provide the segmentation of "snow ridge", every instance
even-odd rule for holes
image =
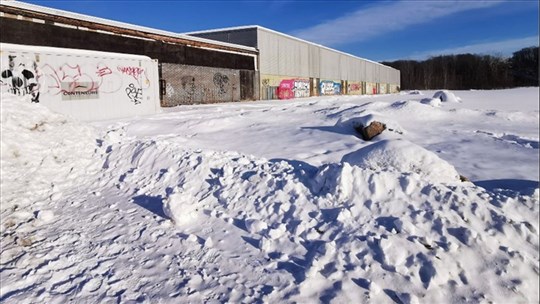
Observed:
[[[62,145],[61,159],[75,166],[77,186],[70,180],[65,181],[61,194],[41,203],[5,208],[2,195],[1,301],[12,302],[102,302],[353,302],[443,303],[450,302],[538,302],[539,255],[538,188],[532,195],[514,191],[489,191],[468,182],[460,182],[454,167],[434,154],[406,140],[389,137],[343,156],[343,161],[314,166],[299,160],[268,159],[238,152],[188,148],[173,139],[139,138],[129,135],[125,127],[112,127],[96,139],[89,132],[88,140]],[[41,183],[51,171],[66,173],[51,165],[38,165],[34,175]],[[58,134],[88,134],[86,128],[74,130],[70,123],[59,124]],[[11,178],[2,185],[16,190],[20,181]],[[15,136],[2,138],[9,144],[17,141]],[[420,108],[438,109],[417,103]],[[13,162],[5,157],[2,150],[2,161]]]

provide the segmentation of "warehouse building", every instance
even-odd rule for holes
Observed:
[[[189,35],[229,43],[233,43],[255,48],[259,50],[258,70],[260,74],[260,98],[265,99],[301,97],[342,94],[354,95],[359,94],[381,94],[398,92],[400,84],[400,74],[399,70],[365,59],[361,58],[281,33],[259,26],[245,26],[187,33]]]
[[[0,6],[0,43],[27,46],[65,48],[65,54],[73,54],[72,49],[145,56],[157,61],[157,79],[151,79],[153,88],[157,87],[160,105],[164,107],[192,104],[257,100],[262,99],[284,99],[314,96],[346,94],[377,94],[394,93],[399,90],[400,72],[390,67],[258,26],[250,26],[181,34],[84,15],[16,1],[1,1]],[[33,54],[35,59],[32,65],[34,75],[45,75],[39,60],[39,54]],[[116,73],[129,73],[136,70],[118,66],[110,71]],[[0,83],[4,87],[14,84],[12,78],[0,78]],[[84,70],[85,75],[102,75],[102,71]],[[11,88],[15,92],[28,93],[29,89]],[[98,96],[106,98],[103,94],[86,94],[87,99]],[[63,62],[56,60],[58,66],[46,68],[61,69]],[[38,80],[46,77],[39,78],[32,90],[43,87]],[[75,56],[69,55],[70,64],[77,63]],[[3,62],[8,64],[10,55],[5,54]],[[49,50],[60,55],[62,50]],[[63,84],[64,88],[69,88],[70,84]],[[39,100],[46,100],[46,96],[41,96]]]
[[[125,23],[16,1],[1,1],[0,6],[0,42],[5,43],[31,46],[65,48],[67,54],[72,54],[72,49],[147,56],[158,61],[159,69],[160,102],[163,107],[191,104],[257,100],[258,96],[258,74],[256,70],[258,52],[255,48],[194,37]],[[84,71],[93,76],[97,71]]]

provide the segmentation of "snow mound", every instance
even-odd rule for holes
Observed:
[[[62,189],[68,187],[77,185],[78,181],[89,173],[97,170],[95,159],[93,159],[97,136],[94,130],[51,111],[43,105],[28,102],[22,97],[2,93],[2,103],[1,124],[2,128],[1,149],[2,178],[1,183],[2,190],[1,205],[2,210],[12,207],[22,207],[37,201],[54,199],[62,195]]]
[[[342,158],[342,162],[346,162],[359,167],[376,171],[389,171],[415,173],[432,182],[447,183],[454,183],[459,181],[459,175],[454,167],[445,161],[439,158],[436,154],[408,141],[407,140],[383,140],[346,155]]]
[[[384,109],[384,114],[388,113],[389,117],[399,117],[405,120],[411,121],[410,120],[426,122],[427,121],[431,122],[436,121],[447,118],[449,116],[448,112],[443,111],[441,108],[418,102],[418,100],[404,100],[402,101],[396,101],[389,105]]]
[[[400,134],[404,134],[405,130],[394,120],[390,118],[375,112],[372,112],[363,116],[351,118],[340,118],[336,124],[336,127],[339,127],[349,129],[356,129],[369,126],[373,122],[377,121],[382,123],[386,126],[386,130]]]
[[[170,218],[175,224],[180,225],[192,223],[198,219],[199,208],[200,208],[197,204],[199,200],[188,192],[185,192],[180,189],[176,189],[176,191],[168,196],[164,203],[163,208],[164,214]]]
[[[439,99],[443,102],[461,102],[461,98],[458,97],[453,93],[447,90],[443,90],[435,92],[433,98],[435,98]]]
[[[441,99],[437,98],[425,98],[421,100],[420,103],[429,105],[435,107],[440,107],[442,103]]]

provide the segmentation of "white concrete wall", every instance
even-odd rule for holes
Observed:
[[[10,93],[27,96],[27,101],[42,103],[54,111],[71,116],[76,119],[88,121],[109,119],[156,113],[160,111],[158,63],[146,56],[132,55],[58,48],[17,45],[0,43],[0,89],[3,94]]]

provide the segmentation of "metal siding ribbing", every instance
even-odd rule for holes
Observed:
[[[316,78],[320,78],[320,48],[316,46],[312,45],[308,45],[309,52],[309,63],[308,72],[310,77]]]
[[[321,49],[320,52],[320,78],[330,80],[340,80],[340,74],[339,53],[333,52],[329,50],[325,49]]]
[[[296,76],[300,71],[300,54],[298,46],[296,42],[286,38],[280,38],[278,45],[278,58],[279,62],[278,67],[278,75],[291,76]]]
[[[394,70],[394,76],[393,83],[399,86],[401,86],[400,79],[400,71],[398,70]]]
[[[310,77],[310,64],[309,47],[307,44],[303,43],[302,42],[299,46],[300,60],[299,59],[300,64],[300,68],[298,76],[305,77]]]
[[[354,66],[353,79],[353,80],[358,81],[365,81],[366,75],[366,61],[364,60],[355,60],[353,66]]]
[[[389,72],[388,68],[384,66],[380,66],[380,77],[379,82],[382,83],[389,83]]]
[[[350,57],[344,55],[340,55],[339,61],[340,67],[340,75],[339,79],[342,80],[346,80],[351,79],[350,77],[351,73],[350,73],[352,70]]]
[[[273,35],[265,31],[258,30],[258,44],[260,52],[260,69],[261,73],[266,74],[279,75],[278,59],[279,49],[279,39]]]
[[[386,83],[399,85],[399,71],[377,63],[352,56],[330,49],[326,48],[303,41],[296,40],[273,32],[258,28],[258,47],[260,51],[260,68],[261,74],[297,77],[307,77],[318,78],[328,80],[338,80],[361,81],[375,83]]]
[[[305,43],[271,33],[263,30],[258,30],[258,43],[260,51],[260,65],[261,73],[265,74],[278,75],[297,77],[309,77],[310,73],[310,54],[309,45]]]
[[[364,81],[370,82],[374,82],[375,81],[374,74],[375,73],[374,69],[375,65],[374,64],[370,62],[366,62],[365,66],[366,68],[365,77]]]

